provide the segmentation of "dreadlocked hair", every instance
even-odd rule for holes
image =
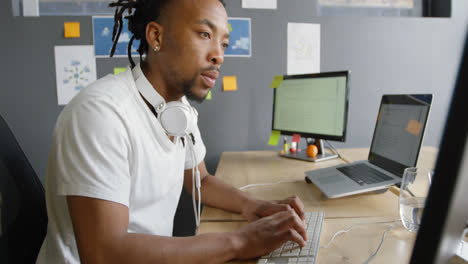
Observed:
[[[140,44],[137,50],[140,56],[140,61],[142,60],[142,56],[148,51],[148,44],[146,40],[146,25],[152,21],[158,22],[163,8],[172,0],[118,0],[109,4],[109,7],[115,7],[114,24],[112,35],[113,46],[110,53],[110,57],[113,57],[117,45],[124,25],[123,20],[124,18],[128,20],[128,29],[133,35],[130,40],[127,49],[127,54],[132,67],[133,68],[135,64],[132,58],[131,53],[132,44],[135,39],[140,40]],[[224,6],[225,6],[224,0],[219,0]],[[127,11],[129,15],[124,16],[125,11]]]

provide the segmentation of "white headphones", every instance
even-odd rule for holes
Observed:
[[[172,136],[183,137],[192,134],[193,128],[196,126],[197,118],[196,110],[192,107],[181,102],[174,101],[166,104],[161,111],[155,111],[158,113],[158,117],[157,117],[166,133]]]
[[[190,146],[191,159],[193,163],[196,163],[196,156],[194,146],[196,144],[193,133],[196,127],[198,113],[195,108],[182,102],[174,101],[166,103],[148,81],[140,69],[134,69],[141,66],[137,65],[132,71],[132,72],[136,87],[140,93],[154,108],[158,116],[156,116],[162,127],[168,135],[176,137],[183,138],[187,147]],[[197,163],[192,169],[192,198],[194,210],[196,226],[197,230],[200,224],[201,204],[201,181]],[[195,187],[198,195],[198,209],[196,204]]]

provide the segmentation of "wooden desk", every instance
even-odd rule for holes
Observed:
[[[332,166],[344,163],[340,158],[316,163],[280,157],[276,151],[249,151],[247,152],[223,152],[215,176],[235,187],[240,187],[255,183],[272,183],[282,181],[296,181],[267,186],[253,187],[245,191],[260,199],[272,200],[285,198],[294,194],[299,196],[305,206],[306,211],[325,210],[325,218],[370,217],[398,217],[398,196],[389,191],[382,194],[371,193],[336,199],[325,200],[320,190],[314,185],[305,183],[305,171]],[[201,216],[201,221],[245,221],[240,215],[226,212],[209,206],[205,206]],[[421,152],[418,165],[422,166],[433,167],[438,149],[431,147],[424,147]],[[367,159],[368,149],[362,148],[360,149],[344,149],[338,150],[345,160],[351,161]]]
[[[357,226],[346,233],[338,235],[330,245],[326,248],[320,248],[316,263],[362,263],[368,259],[376,250],[381,240],[382,235],[392,224],[388,223],[386,224],[374,224]],[[409,259],[415,239],[415,233],[410,233],[401,225],[397,225],[395,228],[388,232],[380,250],[371,263],[383,263],[387,264],[402,263],[408,263]],[[333,235],[338,231],[348,228],[357,223],[366,223],[387,222],[395,220],[395,218],[381,217],[373,217],[371,218],[353,218],[331,219],[325,219],[323,224],[320,242],[321,247],[328,244]],[[236,230],[246,224],[246,222],[205,222],[200,225],[199,233],[222,232],[228,232]],[[256,264],[258,260],[249,260],[247,261],[232,261],[228,263]]]
[[[222,180],[234,186],[239,187],[254,183],[271,183],[281,181],[294,181],[270,186],[252,188],[245,190],[258,198],[271,200],[285,198],[294,194],[299,196],[304,203],[306,211],[325,210],[325,219],[321,234],[320,247],[325,246],[337,231],[348,228],[357,223],[366,223],[385,222],[399,220],[398,201],[398,191],[390,191],[380,194],[371,193],[336,199],[326,200],[322,197],[320,190],[313,185],[305,183],[305,171],[321,168],[358,160],[367,159],[368,149],[343,149],[339,151],[344,160],[336,159],[318,163],[314,163],[283,158],[278,156],[277,152],[269,151],[227,152],[223,153],[216,175]],[[383,232],[392,225],[387,223],[366,225],[359,226],[344,234],[339,235],[328,248],[320,248],[316,263],[362,263],[374,253],[380,242]],[[371,263],[407,263],[410,257],[416,234],[409,232],[400,224],[388,233],[380,251]],[[239,215],[228,213],[205,205],[201,218],[202,222],[198,233],[219,232],[227,232],[236,230],[247,223]],[[423,147],[419,159],[418,166],[433,168],[437,157],[437,149],[433,147]],[[229,263],[256,263],[256,259],[248,261],[234,261]]]

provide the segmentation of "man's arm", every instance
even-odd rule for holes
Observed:
[[[201,179],[201,196],[203,204],[222,209],[228,211],[241,214],[250,221],[258,219],[282,211],[286,211],[292,207],[300,218],[304,219],[304,207],[299,198],[295,196],[279,201],[265,201],[256,199],[246,193],[225,183],[221,180],[209,174],[204,161],[203,161],[198,165]],[[192,192],[192,170],[185,170],[184,179],[184,185],[186,190],[190,193]],[[196,196],[198,200],[198,195],[196,191]]]
[[[67,201],[80,257],[81,263],[169,263],[173,264],[182,263],[222,263],[231,259],[247,259],[262,255],[275,249],[288,240],[294,241],[302,246],[305,245],[305,233],[301,221],[293,211],[285,211],[262,219],[246,226],[236,232],[212,234],[205,234],[192,237],[179,238],[131,233],[127,232],[128,227],[129,211],[126,206],[113,202],[79,196],[67,196]]]

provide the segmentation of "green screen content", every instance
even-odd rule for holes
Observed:
[[[329,77],[298,79],[287,79],[282,82],[280,86],[276,89],[274,111],[274,130],[278,130],[302,133],[336,136],[342,136],[344,129],[346,90],[346,76],[338,76],[336,77]]]

